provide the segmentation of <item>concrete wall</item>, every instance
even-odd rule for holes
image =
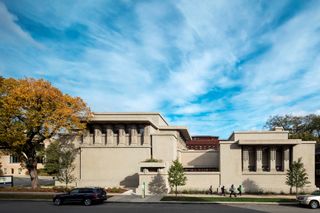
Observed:
[[[183,165],[185,167],[204,167],[215,168],[219,168],[219,153],[218,151],[208,150],[190,150],[186,151],[181,151],[181,161],[180,161]]]
[[[208,190],[211,184],[214,190],[219,187],[220,181],[220,172],[186,172],[185,174],[187,178],[186,185],[182,186],[178,186],[178,191],[187,190]],[[165,194],[165,192],[170,192],[170,187],[168,181],[168,174],[166,173],[149,172],[145,173],[141,172],[139,175],[139,180],[140,184],[136,192],[140,194],[142,193],[143,185],[144,183],[146,191],[146,194]]]
[[[139,162],[143,161],[151,157],[150,154],[150,148],[143,147],[139,148],[111,148],[95,147],[89,148],[81,148],[81,153],[80,160],[81,158],[80,175],[80,181],[78,182],[78,186],[96,186],[111,187],[115,186],[132,187],[137,187],[139,183],[139,179],[138,175],[139,171]]]
[[[187,178],[186,184],[185,186],[181,186],[177,189],[180,190],[208,190],[211,184],[214,190],[219,187],[220,183],[220,172],[185,172],[185,174]]]
[[[139,181],[140,185],[139,186],[136,190],[136,193],[141,194],[142,194],[143,190],[144,187],[145,189],[145,193],[146,195],[153,194],[165,194],[169,192],[170,191],[170,187],[168,181],[168,177],[167,173],[149,172],[145,173],[141,172],[140,174],[139,172]]]
[[[250,132],[235,132],[232,138],[234,139],[231,139],[235,141],[240,140],[284,140],[288,139],[288,132],[286,131],[256,131],[252,132],[248,131]]]
[[[221,184],[227,186],[228,186],[232,184],[241,183],[242,166],[241,161],[242,163],[242,158],[241,147],[233,141],[224,141],[220,143],[220,162]]]
[[[285,172],[263,173],[259,173],[261,174],[254,172],[250,173],[247,173],[242,175],[242,181],[240,182],[234,183],[237,185],[242,184],[245,191],[248,192],[275,192],[282,193],[280,192],[289,193],[290,187],[285,184],[286,179],[286,175]]]
[[[166,165],[170,166],[172,162],[172,161],[176,160],[178,156],[177,151],[177,140],[176,136],[173,133],[169,132],[165,134],[156,134],[152,135],[152,148],[153,158],[156,159],[161,160],[166,163]]]
[[[307,185],[304,188],[305,191],[310,191],[314,190],[316,186],[315,185],[315,142],[313,141],[302,141],[301,144],[295,145],[292,150],[293,158],[291,160],[296,161],[301,157],[304,164],[304,168],[305,168],[308,175],[308,179],[311,183]]]

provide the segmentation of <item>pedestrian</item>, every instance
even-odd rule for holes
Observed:
[[[213,195],[211,194],[213,194],[212,188],[212,185],[210,185],[209,190],[209,194]]]
[[[221,195],[225,196],[225,187],[223,185],[221,188]]]
[[[233,184],[232,183],[230,190],[230,198],[233,194],[235,198],[236,197],[235,188]]]
[[[242,194],[242,185],[239,185],[237,189],[239,193],[239,196],[243,195]]]

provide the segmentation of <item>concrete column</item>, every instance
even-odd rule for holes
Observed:
[[[259,145],[256,149],[256,171],[258,172],[262,172],[262,147],[259,147]]]
[[[276,171],[276,147],[270,147],[270,172],[272,172]]]
[[[129,126],[130,132],[130,145],[137,145],[138,141],[138,138],[137,129],[136,125],[131,125]]]
[[[146,125],[144,128],[143,139],[143,144],[145,145],[149,145],[150,143],[150,127],[151,129],[150,125]]]
[[[113,138],[114,140],[113,131],[113,126],[111,125],[107,125],[106,128],[106,142],[107,146],[111,145],[110,146],[114,145],[114,143]]]
[[[248,172],[249,170],[249,152],[248,147],[243,147],[243,156],[242,160],[243,164],[243,170],[244,172]]]
[[[94,125],[94,143],[97,144],[101,144],[102,142],[102,133],[101,126],[99,125]]]
[[[290,157],[290,148],[286,146],[285,148],[284,146],[283,157],[283,171],[284,171],[288,170],[290,165],[289,166],[290,161],[289,163]]]
[[[125,130],[123,125],[117,125],[118,133],[118,144],[121,145],[125,145]]]
[[[84,131],[83,135],[83,139],[82,143],[85,144],[90,144],[90,131],[91,130],[87,129],[85,130]]]

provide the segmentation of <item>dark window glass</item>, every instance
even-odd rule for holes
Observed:
[[[11,155],[10,156],[10,163],[19,163],[18,157]]]
[[[79,189],[75,189],[71,191],[70,192],[71,195],[79,193]]]

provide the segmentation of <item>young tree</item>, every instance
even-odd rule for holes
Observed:
[[[175,194],[177,197],[177,188],[178,186],[182,186],[186,184],[187,179],[184,173],[183,167],[181,163],[177,160],[176,159],[170,167],[168,173],[168,180],[171,188],[175,188]]]
[[[44,168],[47,173],[56,177],[58,181],[66,183],[66,187],[68,187],[68,184],[76,180],[74,176],[73,172],[75,168],[74,163],[73,163],[79,151],[71,141],[70,137],[66,136],[67,137],[60,137],[60,139],[53,142],[46,148],[45,153],[45,161]]]
[[[1,78],[0,83],[0,146],[10,153],[19,157],[22,163],[27,169],[31,178],[32,188],[39,188],[37,169],[37,158],[39,154],[44,148],[44,140],[53,138],[59,133],[72,134],[76,129],[79,134],[84,127],[91,114],[89,109],[79,96],[75,98],[63,93],[58,89],[52,86],[48,81],[29,78],[16,80],[12,78],[6,79]]]
[[[298,189],[310,183],[308,180],[308,177],[301,158],[299,158],[298,161],[294,161],[291,166],[290,169],[287,170],[286,179],[286,184],[290,186],[290,192],[292,191],[292,187],[295,187],[296,189],[296,196],[298,193]]]

